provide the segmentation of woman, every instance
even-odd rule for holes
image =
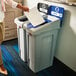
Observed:
[[[21,5],[21,4],[16,2],[12,0],[0,0],[0,46],[3,40],[4,35],[3,28],[4,30],[3,26],[4,27],[3,23],[4,17],[5,7],[5,3],[9,5],[13,8],[18,8],[23,10],[24,11],[29,12],[29,8]],[[0,48],[0,73],[2,73],[6,75],[8,74],[6,69],[4,67],[1,54],[1,45]]]

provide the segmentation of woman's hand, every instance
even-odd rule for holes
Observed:
[[[24,11],[29,12],[29,8],[20,4],[21,3],[18,3],[17,8],[22,9]]]
[[[23,6],[22,10],[26,12],[29,12],[29,8],[24,6]]]

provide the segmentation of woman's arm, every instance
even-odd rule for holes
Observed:
[[[22,9],[24,11],[25,11],[29,12],[29,8],[24,6],[19,3],[18,2],[17,8]]]
[[[23,10],[24,11],[29,12],[29,8],[24,6],[23,5],[12,0],[5,0],[5,3],[9,5],[13,8],[18,8]]]

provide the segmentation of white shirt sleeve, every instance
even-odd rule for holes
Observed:
[[[18,3],[12,0],[5,0],[5,3],[9,5],[13,8],[16,8],[18,4]]]
[[[12,8],[16,8],[18,4],[17,2],[13,1],[12,2]]]

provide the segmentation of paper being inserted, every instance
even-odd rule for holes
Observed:
[[[45,22],[45,21],[38,10],[37,11],[37,7],[33,7],[35,8],[32,8],[28,11],[30,12],[25,12],[25,14],[28,19],[33,26],[37,26]]]

